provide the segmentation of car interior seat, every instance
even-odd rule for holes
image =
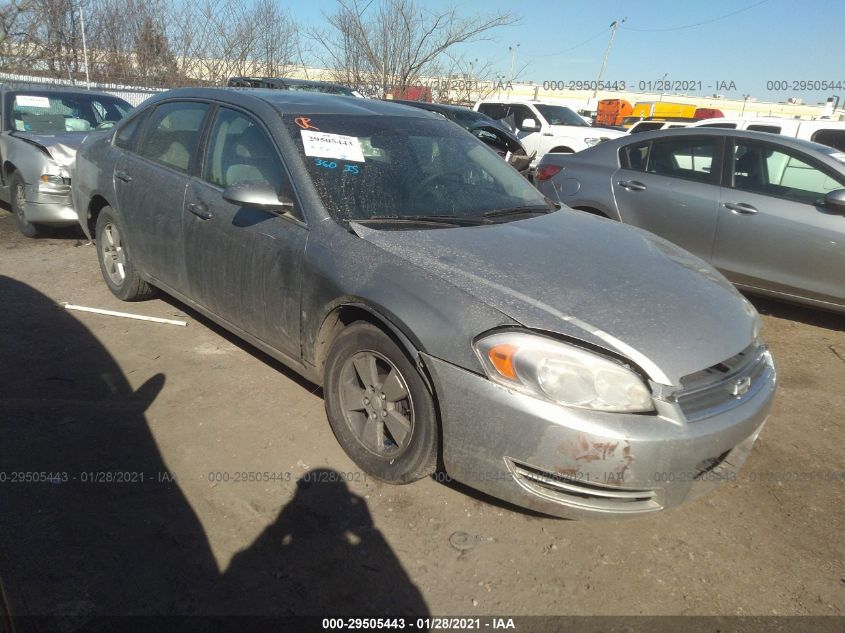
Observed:
[[[763,187],[763,182],[761,166],[762,162],[762,158],[759,152],[748,148],[743,155],[736,159],[734,167],[734,185],[739,188],[751,190],[760,191]]]
[[[264,181],[275,184],[279,183],[278,163],[274,149],[270,146],[264,133],[258,127],[251,126],[234,137],[233,152],[225,152],[228,159],[225,168],[225,182],[230,185],[238,182],[251,181]]]

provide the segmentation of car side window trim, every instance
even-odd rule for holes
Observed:
[[[225,189],[217,184],[204,179],[206,163],[211,145],[211,133],[219,111],[225,109],[237,112],[253,120],[268,138],[275,151],[283,171],[283,175],[287,181],[287,186],[294,196],[296,216],[277,216],[307,228],[308,224],[302,209],[302,203],[289,169],[284,160],[283,155],[275,139],[259,116],[254,113],[232,104],[220,102],[211,102],[210,112],[204,124],[204,128],[200,140],[201,144],[197,153],[199,159],[195,169],[190,176],[205,185],[222,193]]]
[[[734,156],[736,145],[744,143],[758,145],[787,155],[814,168],[841,185],[845,190],[845,181],[841,176],[814,157],[775,143],[756,139],[737,137],[732,137],[725,142],[723,180],[723,187],[736,191],[775,198],[814,207],[819,205],[792,197],[779,195],[772,193],[757,192],[734,186]]]

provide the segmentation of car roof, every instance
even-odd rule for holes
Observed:
[[[310,114],[387,115],[432,118],[437,116],[428,111],[387,101],[313,92],[257,88],[223,87],[219,88],[181,88],[163,92],[149,100],[148,104],[167,99],[201,99],[216,100],[246,107],[261,102],[269,105],[282,114]]]
[[[729,136],[737,138],[744,138],[780,144],[786,147],[802,151],[818,152],[829,155],[838,152],[835,148],[810,141],[774,133],[722,128],[689,127],[658,130],[644,132],[631,136],[627,135],[618,139],[612,139],[596,146],[596,149],[612,142],[618,145],[625,145],[633,139],[637,142],[644,142],[650,140],[670,137],[699,136]]]
[[[309,86],[325,86],[336,87],[351,90],[348,86],[334,82],[319,80],[313,80],[284,77],[264,77],[242,76],[233,76],[228,81],[239,81],[248,82],[252,81],[259,82],[263,82],[269,84],[275,83],[290,86],[294,85]],[[236,86],[239,87],[248,87],[246,86]]]
[[[466,112],[474,114],[483,117],[487,116],[468,107],[454,104],[446,104],[427,102],[404,100],[397,100],[389,100],[395,103],[428,110],[435,111]]]

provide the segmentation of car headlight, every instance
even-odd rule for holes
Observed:
[[[62,175],[50,174],[43,174],[40,178],[40,182],[55,185],[65,185],[70,184],[70,178],[63,173]]]
[[[599,143],[604,139],[600,138],[590,137],[592,138],[585,138],[584,140],[585,144],[589,147],[591,147]]]
[[[617,360],[539,335],[520,332],[499,332],[484,337],[474,342],[474,348],[488,377],[495,382],[525,393],[562,405],[603,411],[624,412],[645,412],[655,410],[650,390],[638,374]]]

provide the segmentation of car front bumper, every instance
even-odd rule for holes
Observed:
[[[26,193],[26,201],[25,216],[28,221],[34,223],[55,225],[59,226],[77,224],[79,220],[73,206],[70,185],[37,186],[27,185],[25,189]]]
[[[766,352],[766,366],[759,376],[754,392],[740,404],[691,422],[681,416],[608,413],[559,406],[507,389],[475,373],[425,355],[423,359],[432,377],[441,413],[444,467],[448,475],[464,484],[514,504],[554,516],[577,519],[629,517],[659,511],[704,494],[724,482],[734,480],[764,424],[774,396],[777,375]]]

